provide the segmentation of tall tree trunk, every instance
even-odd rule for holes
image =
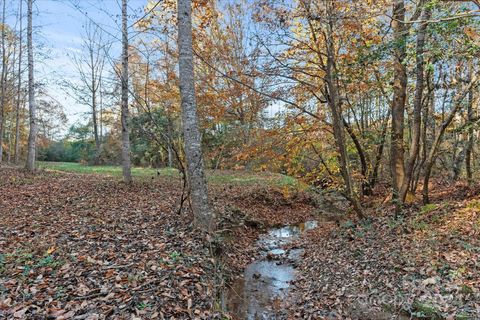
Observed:
[[[471,185],[473,181],[472,166],[472,157],[474,141],[474,135],[473,122],[472,124],[474,114],[473,113],[473,91],[471,88],[468,94],[467,114],[468,132],[468,139],[466,148],[465,161],[467,180],[469,185]],[[468,63],[468,69],[469,67],[468,73],[469,81],[471,81],[473,70],[473,66],[471,58]]]
[[[394,81],[393,88],[394,94],[392,104],[392,120],[391,143],[391,169],[393,193],[393,198],[399,206],[401,202],[400,195],[400,191],[404,182],[405,176],[404,151],[404,124],[406,95],[407,79],[407,72],[404,62],[406,55],[406,43],[407,37],[405,23],[405,6],[403,0],[395,0],[393,11],[392,25],[394,37],[394,44],[395,48],[394,53]]]
[[[14,159],[14,163],[18,165],[19,159],[19,152],[20,124],[20,120],[21,98],[21,82],[22,64],[23,42],[22,44],[23,26],[23,16],[22,5],[23,1],[19,1],[19,47],[18,64],[17,95],[16,99],[15,122],[15,132]]]
[[[454,98],[452,103],[453,107],[448,116],[444,120],[436,132],[436,134],[428,155],[425,167],[425,172],[423,184],[423,190],[422,194],[423,198],[423,203],[425,204],[429,203],[429,181],[437,153],[437,150],[439,146],[444,133],[447,128],[456,115],[457,111],[461,109],[462,102],[466,95],[473,87],[477,81],[477,77],[473,77],[470,82],[467,88],[458,93]]]
[[[33,0],[28,0],[28,12],[27,17],[28,21],[27,32],[27,40],[28,62],[28,88],[29,106],[30,126],[28,142],[28,146],[26,167],[28,171],[32,172],[35,170],[36,148],[37,129],[36,108],[35,96],[34,87],[34,67],[33,54],[32,31],[32,4]]]
[[[7,66],[6,49],[6,43],[5,45],[6,37],[6,17],[5,19],[6,11],[6,0],[3,0],[2,13],[2,32],[1,36],[2,62],[2,70],[0,79],[1,83],[1,90],[0,95],[1,93],[0,104],[0,164],[3,160],[3,148],[5,117],[5,109],[6,101],[5,97],[6,89]]]
[[[92,107],[92,117],[94,136],[95,143],[95,147],[94,164],[98,164],[100,149],[100,142],[98,129],[97,110],[97,84],[95,76],[95,63],[93,55],[93,51],[90,51],[90,62],[92,67],[91,74],[91,81],[92,95],[91,99]]]
[[[17,58],[17,48],[16,44],[13,48],[13,52],[12,57],[10,60],[10,72],[12,75],[12,86],[9,90],[10,94],[8,104],[9,102],[12,108],[12,112],[8,126],[7,141],[8,139],[7,158],[7,163],[11,163],[13,153],[12,149],[13,145],[14,129],[14,114],[13,114],[15,102],[14,89],[13,85],[15,73],[15,69]]]
[[[191,204],[194,216],[194,222],[196,227],[209,232],[215,230],[215,215],[210,207],[208,197],[208,191],[204,172],[201,142],[201,135],[200,131],[196,105],[193,60],[191,6],[191,0],[177,0],[178,16],[178,37],[179,59],[179,74],[183,129],[188,176],[191,198]]]
[[[104,143],[103,142],[103,98],[102,79],[100,75],[99,83],[100,81],[100,86],[99,91],[100,95],[99,112],[99,134],[100,144]]]
[[[433,118],[433,114],[435,99],[434,75],[434,71],[432,70],[427,73],[426,82],[427,80],[427,96],[423,105],[422,129],[421,144],[421,156],[416,166],[414,181],[412,183],[412,191],[416,192],[421,173],[424,168],[425,163],[427,159],[429,145],[428,132],[431,121]]]
[[[326,77],[326,83],[328,91],[327,100],[332,116],[332,122],[335,142],[339,155],[340,165],[340,169],[344,182],[346,191],[346,195],[353,207],[356,213],[360,218],[364,217],[362,208],[355,191],[349,168],[349,164],[345,142],[345,130],[340,102],[338,93],[337,80],[335,73],[335,49],[333,35],[334,22],[333,21],[332,12],[334,4],[329,1],[330,7],[328,10],[329,18],[326,35],[327,42],[326,46],[327,52]]]
[[[129,118],[128,95],[128,41],[127,18],[127,0],[122,0],[122,62],[121,85],[121,113],[122,135],[122,164],[123,178],[124,182],[129,183],[132,181],[131,172],[130,149],[130,145],[128,125]]]
[[[421,116],[423,102],[424,80],[424,51],[426,34],[429,18],[430,20],[431,12],[429,8],[425,8],[422,17],[423,22],[421,23],[417,34],[416,55],[416,84],[414,100],[412,126],[412,138],[409,156],[404,180],[403,180],[400,191],[400,199],[402,203],[405,201],[408,190],[414,175],[414,171],[419,152],[420,147],[421,125],[422,121]]]

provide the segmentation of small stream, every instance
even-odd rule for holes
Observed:
[[[261,251],[261,257],[257,260],[246,267],[243,277],[236,279],[228,289],[226,289],[223,295],[223,308],[237,319],[257,320],[258,319],[278,319],[280,309],[282,301],[286,296],[291,282],[295,277],[295,269],[296,265],[301,258],[303,249],[298,249],[284,250],[285,245],[291,242],[301,234],[302,232],[313,229],[318,225],[317,221],[308,221],[303,223],[272,229],[267,233],[261,236],[257,243]]]

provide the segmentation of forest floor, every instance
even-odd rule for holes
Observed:
[[[130,187],[121,183],[115,168],[92,167],[97,171],[88,175],[90,167],[60,164],[45,164],[38,174],[32,175],[15,168],[0,168],[0,318],[37,319],[98,319],[225,318],[220,309],[219,294],[229,276],[237,274],[256,256],[255,240],[266,228],[317,219],[323,205],[291,178],[272,174],[216,171],[210,174],[209,183],[214,207],[220,218],[221,234],[208,239],[192,229],[190,214],[185,210],[178,212],[181,184],[175,173],[154,170],[135,172],[136,180]],[[350,215],[328,216],[337,223],[325,222],[291,245],[305,248],[303,262],[300,266],[290,296],[280,308],[288,308],[292,319],[386,319],[398,317],[425,319],[479,319],[480,312],[480,190],[460,184],[448,185],[434,187],[431,206],[412,204],[401,218],[395,218],[392,207],[384,201],[387,195],[379,191],[376,196],[365,200],[369,220],[360,222]]]
[[[212,199],[215,209],[221,216],[220,223],[225,232],[216,239],[210,239],[210,247],[204,236],[192,229],[190,214],[185,210],[178,212],[181,184],[178,178],[152,171],[150,175],[143,174],[130,186],[124,184],[114,175],[95,173],[91,174],[62,172],[58,170],[43,170],[33,175],[20,169],[0,167],[0,318],[37,319],[112,319],[199,318],[222,318],[218,297],[227,276],[241,271],[256,253],[253,244],[263,227],[301,222],[311,218],[314,211],[309,199],[298,193],[284,197],[285,177],[269,174],[243,175],[231,172],[218,172],[210,185]]]
[[[431,195],[432,203],[422,207],[420,199],[408,207],[401,216],[395,217],[393,206],[386,202],[387,194],[380,194],[364,201],[369,219],[362,221],[346,220],[338,226],[333,224],[324,224],[308,233],[297,245],[305,247],[304,264],[300,266],[290,308],[292,318],[363,319],[480,319],[480,190],[478,186],[469,188],[466,184],[442,182],[434,186]]]

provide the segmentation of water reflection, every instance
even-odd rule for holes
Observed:
[[[279,310],[275,310],[275,301],[278,301],[285,297],[291,282],[295,277],[294,261],[300,259],[303,249],[290,250],[288,253],[281,247],[294,239],[303,232],[314,228],[318,225],[317,221],[308,221],[300,224],[273,229],[260,238],[258,242],[263,251],[263,258],[250,264],[245,270],[243,277],[236,280],[228,290],[224,294],[223,304],[225,310],[238,319],[246,319],[250,320],[265,319],[277,319]],[[267,260],[266,257],[270,258],[274,255],[286,255],[290,261],[283,264],[276,260]]]
[[[230,290],[226,305],[227,310],[240,319],[264,319],[266,316],[268,320],[275,314],[275,310],[271,310],[271,299],[274,297],[281,298],[286,292],[286,290],[289,286],[289,281],[294,280],[294,270],[292,266],[288,265],[278,265],[273,261],[259,261],[251,264],[245,269],[244,277],[235,282]]]
[[[277,238],[290,238],[298,235],[307,230],[309,230],[313,229],[318,226],[318,222],[316,221],[306,221],[308,222],[304,222],[297,225],[292,225],[279,228],[270,230],[268,234],[269,234],[270,237]]]

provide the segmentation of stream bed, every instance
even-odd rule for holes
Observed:
[[[228,312],[237,319],[255,320],[260,319],[279,319],[282,300],[286,297],[291,281],[295,279],[295,270],[296,264],[300,261],[303,250],[302,248],[286,250],[283,248],[305,231],[313,229],[318,225],[318,221],[308,221],[303,223],[271,229],[260,237],[256,244],[261,252],[260,258],[247,266],[242,277],[235,280],[231,285],[223,294],[222,302],[224,310]]]

